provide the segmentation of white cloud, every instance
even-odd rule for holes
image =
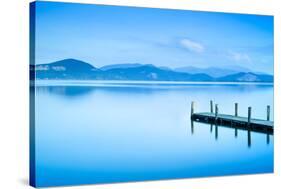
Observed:
[[[242,61],[250,63],[251,61],[251,59],[248,54],[244,53],[235,52],[233,51],[229,51],[230,57],[232,59],[238,62],[241,62]]]
[[[180,42],[180,43],[182,46],[183,47],[189,50],[190,51],[198,53],[200,53],[204,52],[205,49],[203,45],[197,42],[193,41],[189,39],[182,39]]]

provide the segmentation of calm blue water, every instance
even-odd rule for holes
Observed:
[[[230,128],[212,126],[195,122],[192,130],[190,116],[190,101],[196,101],[195,111],[209,111],[209,100],[212,99],[219,104],[219,112],[234,114],[234,102],[239,102],[239,115],[247,115],[247,107],[251,105],[253,110],[252,117],[266,119],[266,105],[273,105],[273,85],[247,85],[227,84],[223,85],[211,84],[182,84],[178,85],[172,84],[87,84],[82,86],[74,83],[65,85],[49,86],[44,85],[36,87],[35,103],[36,107],[36,181],[38,186],[67,185],[147,180],[225,175],[236,174],[263,173],[273,172],[273,136],[251,132],[250,139],[247,131],[239,130],[235,138],[235,130]]]

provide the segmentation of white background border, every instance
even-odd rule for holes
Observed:
[[[1,85],[0,92],[0,189],[11,189],[32,188],[28,186],[28,140],[29,134],[28,91],[29,38],[29,0],[1,0],[0,5],[0,82]],[[274,75],[275,85],[275,105],[274,110],[275,116],[275,174],[217,177],[207,178],[155,181],[131,183],[81,186],[70,188],[121,189],[152,189],[191,188],[196,188],[200,189],[207,188],[213,189],[222,188],[232,189],[243,188],[253,188],[258,189],[273,188],[277,188],[281,181],[280,166],[280,137],[281,139],[280,131],[281,123],[279,115],[280,113],[280,83],[280,58],[281,50],[280,46],[281,26],[281,6],[278,0],[65,0],[65,2],[78,2],[104,4],[136,6],[147,7],[168,8],[196,10],[261,14],[274,15],[275,29],[275,71]]]

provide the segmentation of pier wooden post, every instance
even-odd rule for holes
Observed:
[[[194,101],[192,101],[191,104],[191,117],[193,115],[194,111]]]
[[[215,104],[215,117],[217,120],[218,112],[218,104]]]
[[[271,120],[270,119],[270,106],[268,104],[267,109],[267,121]]]
[[[211,99],[210,104],[210,112],[213,113],[213,101]]]
[[[250,124],[251,120],[251,107],[248,107],[248,126]]]
[[[237,118],[238,114],[238,103],[235,103],[235,115]]]

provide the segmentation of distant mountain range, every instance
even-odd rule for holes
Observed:
[[[217,78],[217,77],[221,77],[225,76],[242,72],[251,72],[251,70],[244,68],[239,67],[221,68],[213,67],[203,68],[199,68],[190,66],[188,67],[182,67],[174,69],[175,71],[187,73],[193,74],[202,73],[208,74],[209,76]]]
[[[198,81],[243,82],[273,82],[273,76],[268,74],[258,73],[254,73],[247,69],[239,68],[218,68],[214,67],[206,68],[186,67],[173,69],[166,67],[157,67],[151,64],[141,64],[137,63],[129,64],[121,64],[109,65],[97,68],[88,63],[79,60],[71,59],[62,60],[47,64],[39,64],[30,68],[36,71],[36,79],[52,80],[56,79],[61,80],[121,80],[154,81]]]

